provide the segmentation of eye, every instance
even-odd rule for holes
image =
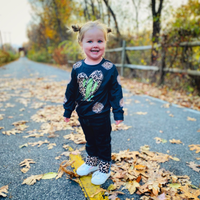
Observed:
[[[92,43],[91,39],[90,41],[89,39],[88,43]]]
[[[102,43],[103,41],[102,40],[98,40],[98,43]]]

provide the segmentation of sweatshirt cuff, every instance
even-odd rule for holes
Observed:
[[[114,119],[115,121],[120,120],[124,120],[124,117],[122,112],[117,112],[119,113],[114,113]]]
[[[66,110],[65,109],[63,116],[67,118],[70,118],[71,117],[71,113],[73,112]]]

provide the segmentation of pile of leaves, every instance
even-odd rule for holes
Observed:
[[[116,162],[112,166],[111,171],[112,169],[111,179],[113,180],[114,184],[113,188],[116,189],[123,188],[122,189],[127,189],[131,194],[135,193],[143,196],[139,199],[146,200],[169,200],[173,199],[177,200],[186,199],[184,200],[195,199],[199,199],[198,197],[200,194],[200,189],[196,189],[191,183],[188,176],[177,176],[170,172],[164,169],[160,169],[159,163],[163,163],[174,158],[167,154],[152,152],[148,150],[147,146],[143,146],[145,147],[141,147],[140,151],[133,151],[131,152],[127,150],[112,154],[112,159]]]

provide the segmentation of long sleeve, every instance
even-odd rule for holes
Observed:
[[[110,95],[109,100],[110,98],[110,103],[113,109],[114,119],[115,120],[123,120],[123,112],[124,114],[123,107],[123,99],[122,90],[118,73],[116,67],[115,69],[112,76],[111,81]]]
[[[67,118],[70,118],[71,116],[71,114],[75,108],[76,104],[75,102],[76,98],[77,84],[76,72],[75,69],[72,69],[71,76],[71,80],[68,84],[66,89],[64,102],[63,104],[64,110],[65,108],[64,114],[63,116]]]

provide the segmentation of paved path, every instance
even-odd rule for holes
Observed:
[[[49,172],[57,172],[60,162],[66,158],[55,160],[56,156],[63,152],[63,144],[68,144],[75,149],[81,146],[74,143],[63,139],[63,135],[70,133],[70,131],[59,131],[59,137],[55,138],[44,138],[58,145],[49,151],[46,145],[42,145],[40,148],[32,147],[19,148],[19,146],[27,142],[34,142],[42,139],[40,138],[23,138],[26,134],[27,130],[39,129],[41,124],[34,122],[29,118],[38,111],[29,106],[36,100],[32,97],[22,116],[19,110],[25,107],[24,105],[16,101],[17,96],[12,96],[9,100],[0,103],[0,114],[4,114],[4,119],[0,121],[0,127],[4,127],[0,132],[0,187],[9,184],[8,194],[7,198],[0,197],[0,199],[31,200],[36,199],[47,200],[56,199],[60,200],[65,199],[81,200],[85,199],[84,195],[78,184],[63,177],[57,180],[45,180],[39,181],[32,186],[22,185],[24,179],[32,175],[41,174]],[[125,117],[125,124],[132,127],[125,131],[124,130],[112,132],[112,151],[117,153],[122,150],[138,151],[142,145],[149,145],[151,151],[166,153],[179,158],[179,162],[172,160],[163,164],[161,166],[177,175],[189,175],[193,184],[199,187],[200,181],[200,173],[194,171],[185,164],[194,160],[195,163],[200,164],[195,158],[200,157],[200,153],[196,155],[195,151],[190,151],[188,145],[193,144],[200,144],[200,132],[196,131],[200,129],[200,112],[189,109],[183,108],[173,105],[168,108],[162,107],[166,102],[147,96],[139,96],[133,95],[124,89],[125,108],[127,108],[128,113]],[[19,80],[36,77],[40,78],[45,77],[50,77],[56,81],[69,80],[70,74],[67,72],[47,65],[35,63],[24,58],[20,58],[19,60],[0,68],[0,94],[3,95],[5,88],[1,86],[7,78],[16,78]],[[21,120],[28,120],[28,129],[20,134],[8,136],[1,133],[3,131],[13,129],[12,123]],[[31,165],[30,170],[24,174],[20,171],[19,163],[28,158],[33,159],[36,163]],[[156,144],[155,137],[159,137],[167,140],[167,143]],[[185,144],[172,144],[168,141],[172,139],[180,140]],[[119,197],[121,199],[132,198],[124,189],[125,195]],[[8,107],[4,110],[6,103],[15,104],[15,107]],[[113,182],[109,180],[102,186],[106,188]],[[195,118],[197,121],[188,121],[187,117]],[[137,112],[147,112],[147,115],[138,115]],[[11,94],[15,92],[15,89],[6,91]],[[138,195],[133,195],[134,199],[139,199]],[[57,103],[46,103],[52,105]],[[13,115],[13,119],[8,117]],[[82,152],[83,156],[85,156],[85,152]],[[11,76],[7,77],[8,73]],[[23,91],[22,87],[20,90]]]

